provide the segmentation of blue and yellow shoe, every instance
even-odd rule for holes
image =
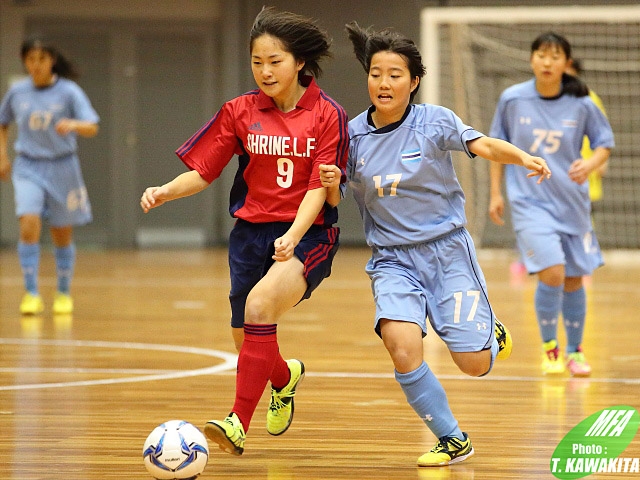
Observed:
[[[33,294],[27,291],[24,295],[21,301],[19,309],[21,314],[26,315],[36,315],[43,312],[44,308],[44,304],[41,296],[37,294]]]
[[[474,454],[474,450],[467,434],[463,432],[464,440],[461,440],[453,436],[445,437],[441,437],[436,444],[431,450],[420,457],[417,462],[418,466],[423,467],[435,467],[451,465],[465,460]]]
[[[246,436],[244,428],[237,415],[233,412],[223,421],[211,420],[206,423],[204,427],[205,436],[217,444],[221,450],[237,456],[242,455]]]
[[[498,353],[496,358],[502,360],[508,359],[511,355],[513,343],[512,342],[512,337],[509,331],[503,323],[496,318],[495,322],[495,326],[494,330],[496,339],[498,341],[499,349]]]
[[[287,385],[278,391],[272,388],[270,405],[267,414],[267,429],[268,433],[275,436],[283,434],[289,427],[292,421],[294,412],[294,396],[296,392],[296,387],[304,377],[304,364],[297,359],[287,360],[287,365],[289,369],[291,376]]]

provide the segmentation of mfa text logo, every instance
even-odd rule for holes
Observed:
[[[556,448],[550,460],[550,470],[555,477],[562,480],[582,478],[593,473],[633,473],[640,474],[640,458],[628,458],[621,455],[634,438],[638,430],[640,422],[640,415],[633,407],[621,405],[604,409],[591,415],[582,421],[566,434]]]

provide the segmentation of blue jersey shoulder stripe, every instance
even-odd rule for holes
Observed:
[[[195,133],[180,147],[176,150],[176,154],[181,158],[185,155],[202,136],[206,133],[217,118],[220,112],[219,110],[216,114]]]
[[[340,140],[338,143],[336,154],[336,163],[339,167],[339,159],[344,157],[347,151],[349,139],[348,132],[348,118],[345,109],[322,91],[321,96],[335,108],[338,114],[339,128]]]

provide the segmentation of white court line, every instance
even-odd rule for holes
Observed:
[[[106,374],[123,375],[130,374],[140,375],[161,374],[177,372],[181,372],[184,370],[154,369],[120,369],[98,368],[66,368],[14,367],[5,367],[0,369],[0,373],[57,373],[80,374]]]
[[[237,355],[217,350],[172,345],[123,342],[89,341],[71,340],[54,340],[18,339],[0,338],[0,345],[51,346],[134,349],[171,352],[201,355],[224,359],[221,364],[194,370],[179,371],[131,377],[81,381],[32,384],[0,386],[0,391],[35,389],[104,385],[183,378],[196,376],[213,374],[236,368]]]
[[[640,384],[640,378],[609,378],[587,377],[580,378],[566,377],[503,376],[494,375],[490,374],[484,377],[473,377],[466,375],[438,374],[436,375],[439,380],[466,380],[487,382],[488,381],[517,382],[542,382],[546,383],[556,381],[556,382],[575,383],[581,382],[586,383],[610,383],[633,384]],[[310,376],[333,378],[395,378],[394,374],[376,373],[331,372],[311,372],[305,371],[305,377]]]
[[[237,355],[229,352],[200,348],[161,344],[152,344],[125,342],[88,341],[72,340],[19,339],[0,338],[0,345],[55,346],[134,349],[183,353],[208,356],[223,359],[224,363],[218,365],[192,370],[177,370],[111,369],[78,369],[70,368],[64,369],[10,368],[2,368],[0,372],[49,373],[87,373],[137,374],[141,376],[81,381],[0,386],[0,391],[103,385],[172,379],[218,374],[227,375],[235,374]],[[438,379],[443,380],[518,382],[552,382],[577,383],[627,384],[636,385],[640,384],[640,378],[601,378],[593,377],[576,379],[571,377],[552,378],[541,376],[510,376],[490,375],[486,377],[472,377],[464,375],[439,374]],[[389,373],[346,372],[312,372],[306,371],[305,376],[329,378],[350,378],[393,379],[395,374]]]

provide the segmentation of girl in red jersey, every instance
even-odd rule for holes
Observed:
[[[338,248],[337,210],[326,203],[326,189],[320,184],[319,169],[320,164],[336,164],[344,173],[348,146],[347,116],[343,108],[321,90],[313,79],[322,73],[318,61],[329,55],[330,39],[312,20],[292,13],[265,7],[256,17],[250,34],[250,50],[253,75],[258,88],[225,103],[215,116],[175,152],[190,170],[164,185],[147,188],[140,199],[144,213],[169,201],[200,192],[216,179],[235,154],[239,156],[239,165],[230,195],[230,214],[237,219],[229,240],[231,324],[236,347],[239,351],[235,403],[228,417],[222,421],[212,420],[205,424],[205,434],[223,450],[236,455],[243,454],[246,433],[258,402],[268,382],[273,386],[267,417],[267,431],[273,435],[280,435],[288,429],[294,412],[293,399],[297,385],[304,376],[304,364],[298,360],[284,360],[279,351],[276,329],[280,316],[311,294],[324,278],[330,275],[332,260]]]

